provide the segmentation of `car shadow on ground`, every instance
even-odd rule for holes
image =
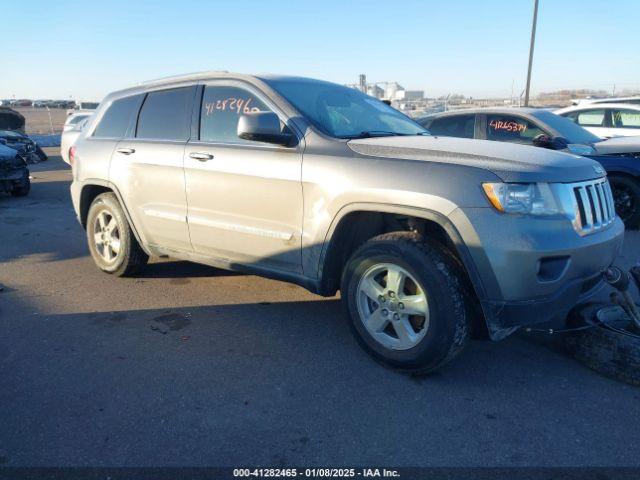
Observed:
[[[194,263],[186,261],[169,260],[147,264],[142,271],[134,275],[134,278],[147,279],[153,278],[157,279],[164,278],[172,279],[179,278],[191,278],[211,277],[234,276],[243,275],[240,273],[221,269],[201,264]]]
[[[48,158],[48,160],[43,161],[39,161],[35,163],[30,163],[28,167],[32,175],[36,175],[41,172],[65,171],[66,170],[71,171],[71,167],[67,164],[58,156],[53,156]]]

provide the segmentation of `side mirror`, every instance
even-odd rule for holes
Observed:
[[[568,141],[563,137],[550,137],[545,134],[538,134],[532,141],[534,146],[539,147],[556,150],[565,150],[568,146]]]
[[[552,140],[552,148],[556,150],[563,150],[567,148],[568,148],[569,143],[567,139],[563,137],[557,136],[559,137],[554,137]]]
[[[534,146],[544,148],[552,148],[552,140],[548,135],[544,134],[539,134],[532,139],[532,142]]]
[[[255,112],[242,115],[239,120],[237,128],[237,133],[238,137],[246,140],[262,142],[286,146],[290,145],[294,137],[292,134],[281,132],[280,120],[276,114],[272,112]]]

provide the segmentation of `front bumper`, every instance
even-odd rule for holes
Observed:
[[[456,209],[450,217],[468,249],[481,285],[475,285],[492,339],[503,338],[522,326],[549,321],[565,315],[572,307],[596,293],[602,285],[601,272],[613,263],[623,245],[624,225],[618,217],[608,228],[590,235],[579,236],[567,218],[541,218],[501,214],[490,208]]]
[[[24,184],[28,181],[29,177],[29,170],[26,168],[17,168],[9,171],[5,170],[0,170],[0,191],[9,192],[15,188]]]
[[[79,222],[82,223],[81,218],[80,206],[80,202],[82,187],[81,183],[74,179],[70,186],[70,191],[73,209]]]

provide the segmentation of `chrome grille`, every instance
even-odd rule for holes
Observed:
[[[580,235],[585,235],[599,231],[610,225],[615,220],[615,212],[613,198],[609,182],[605,177],[600,179],[572,184],[571,187],[573,192],[574,206],[574,227]]]

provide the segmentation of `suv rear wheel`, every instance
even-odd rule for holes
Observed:
[[[463,281],[457,267],[446,250],[437,243],[427,243],[418,235],[408,232],[395,232],[378,236],[368,241],[353,254],[344,271],[342,282],[342,296],[350,321],[351,328],[362,347],[378,361],[388,366],[414,373],[426,373],[439,368],[459,354],[469,338],[470,320],[463,292]]]
[[[148,262],[148,255],[143,251],[133,233],[122,209],[114,193],[103,193],[95,198],[91,205],[88,213],[86,229],[89,249],[96,264],[102,271],[119,276],[125,276],[133,274],[140,270]]]

